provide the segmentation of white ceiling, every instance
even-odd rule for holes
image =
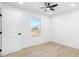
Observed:
[[[21,5],[17,2],[4,2],[4,4],[8,4],[8,5],[20,8],[30,11],[37,13],[44,14],[45,15],[52,16],[60,14],[69,12],[75,10],[79,9],[79,2],[55,2],[51,3],[53,4],[57,3],[58,5],[59,6],[55,7],[55,11],[52,11],[52,15],[50,15],[50,12],[45,12],[44,9],[41,9],[42,6],[46,6],[44,4],[44,2],[25,2]],[[73,7],[69,6],[73,3],[76,5]]]

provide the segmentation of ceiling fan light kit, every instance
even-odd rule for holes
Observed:
[[[57,6],[59,5],[57,4],[53,4],[52,6],[50,2],[45,2],[44,5],[45,3],[45,7],[40,7],[43,9],[45,9],[45,11],[50,11],[48,10],[52,11],[55,11],[54,7],[55,8]]]

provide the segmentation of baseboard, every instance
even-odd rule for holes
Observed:
[[[30,45],[27,46],[22,48],[23,49],[31,47],[38,45],[44,44],[48,42],[52,42],[50,41],[45,41],[41,42]]]
[[[44,41],[31,45],[29,45],[21,49],[21,50],[27,48],[28,48],[39,45],[44,44],[49,42],[51,41]],[[4,56],[9,54],[11,53],[3,54],[2,52],[2,56]],[[18,51],[20,51],[19,49]],[[15,52],[17,52],[16,50]],[[13,51],[12,53],[14,53]]]
[[[65,46],[77,49],[79,49],[78,45],[73,44],[65,43],[61,41],[60,43],[60,41],[52,40],[51,42],[53,43],[54,42]]]

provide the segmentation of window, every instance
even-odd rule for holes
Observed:
[[[32,29],[31,28],[32,37],[40,37],[41,31],[41,19],[40,18],[32,17],[31,25]]]

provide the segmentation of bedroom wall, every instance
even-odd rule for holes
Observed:
[[[17,8],[13,7],[14,6],[10,6],[3,4],[2,3],[3,17],[3,26],[2,24],[3,28],[2,32],[3,30],[2,39],[3,37],[2,42],[2,55],[8,54],[10,52],[5,49],[11,48],[9,46],[11,43],[10,44],[11,40],[7,39],[6,41],[6,36],[7,36],[10,29],[11,28],[6,27],[7,25],[10,26],[12,26],[8,24],[10,23],[11,24],[10,22],[12,22],[10,17],[8,16],[6,16],[6,15],[12,15],[12,11],[13,12],[15,12],[17,14],[22,14],[20,15],[21,19],[21,22],[22,20],[21,25],[21,29],[22,33],[21,38],[21,47],[23,48],[30,47],[34,45],[41,44],[49,41],[50,37],[49,33],[50,35],[50,29],[48,28],[50,28],[49,24],[50,26],[49,18],[46,16],[45,16],[31,12],[27,11]],[[40,37],[32,38],[31,35],[31,19],[30,18],[33,17],[37,17],[41,18],[41,36]],[[10,11],[11,13],[8,14],[8,11]],[[5,15],[5,17],[3,16]],[[7,24],[6,22],[7,20]],[[7,31],[8,29],[8,33]]]
[[[22,45],[23,48],[28,46],[28,47],[33,45],[40,44],[46,42],[48,42],[50,39],[50,29],[48,28],[50,28],[49,24],[50,26],[49,18],[46,16],[40,15],[33,13],[27,13],[29,12],[25,13],[25,12],[21,14],[23,14],[22,17],[22,32],[23,38],[22,36],[23,41],[22,39],[23,43],[22,42],[23,47]],[[34,17],[41,18],[41,36],[39,37],[31,37],[31,17]]]
[[[78,48],[79,50],[79,10],[76,10],[74,11],[57,16],[53,17],[52,17],[51,22],[51,26],[52,30],[51,28],[52,35],[51,33],[52,37],[51,35],[52,38],[51,41],[54,42],[55,42],[65,45],[75,48]]]

